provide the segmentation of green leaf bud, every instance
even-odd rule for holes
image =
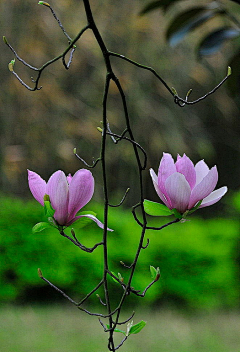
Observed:
[[[43,5],[49,7],[51,6],[46,2],[44,1],[39,1],[38,4]]]
[[[41,278],[43,278],[43,276],[42,272],[40,268],[38,268],[38,276]]]
[[[12,59],[8,65],[9,71],[11,72],[15,71],[14,70],[15,59],[13,59],[13,61]]]
[[[32,232],[35,233],[40,232],[46,229],[51,227],[51,226],[49,223],[45,222],[39,222],[41,223],[37,223],[32,229]]]
[[[3,40],[5,44],[8,44],[7,40],[5,36],[3,36]]]

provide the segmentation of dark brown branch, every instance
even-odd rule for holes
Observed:
[[[180,219],[178,219],[178,218],[168,223],[163,225],[160,227],[153,227],[147,226],[146,229],[151,230],[161,230],[166,227],[170,225],[178,222],[182,220]]]
[[[78,303],[77,304],[78,307],[80,307],[88,298],[100,288],[103,284],[103,280],[101,280],[97,286],[93,289]]]
[[[142,249],[146,249],[148,246],[150,242],[149,238],[147,238],[147,243],[144,247],[142,244]]]
[[[89,168],[94,168],[97,164],[100,160],[101,162],[101,158],[99,158],[92,162],[94,163],[91,165],[90,165],[82,158],[75,152],[76,153],[74,153],[77,158],[82,162],[85,163],[83,164]]]
[[[120,54],[112,52],[109,52],[109,55],[117,57],[126,61],[138,67],[149,71],[153,73],[160,81],[170,93],[174,98],[174,102],[181,107],[183,107],[186,105],[192,105],[197,103],[205,99],[210,95],[216,92],[224,83],[228,78],[230,76],[229,71],[227,74],[221,82],[215,86],[212,90],[201,97],[193,101],[188,101],[188,99],[187,98],[183,99],[173,92],[173,91],[154,69],[148,66],[140,64]]]
[[[103,306],[106,306],[106,303],[104,303],[99,295],[98,294],[96,295],[100,302]]]
[[[132,314],[128,319],[124,320],[126,321],[120,322],[116,322],[116,325],[123,325],[130,321],[133,317],[135,314],[134,310]]]
[[[126,265],[123,261],[120,261],[120,265],[121,263],[125,268],[130,269],[132,268],[132,263],[130,266]]]
[[[82,250],[86,252],[91,253],[99,246],[103,245],[103,242],[100,242],[94,245],[93,247],[89,248],[83,245],[77,240],[74,230],[73,229],[71,230],[72,236],[75,238],[72,238],[64,233],[64,231],[59,231],[61,235],[71,241],[71,242]]]
[[[117,347],[116,346],[114,350],[118,350],[123,344],[126,340],[127,340],[128,336],[125,336],[124,338],[118,346]]]
[[[41,276],[40,277],[41,279],[47,283],[53,288],[66,298],[72,303],[76,306],[79,304],[72,299],[60,289],[56,286],[53,284],[48,280],[45,277]]]

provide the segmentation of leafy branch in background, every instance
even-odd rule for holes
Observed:
[[[147,163],[147,153],[135,139],[132,128],[125,94],[121,84],[112,67],[111,58],[116,57],[142,69],[149,71],[159,80],[173,97],[175,103],[181,107],[190,104],[195,104],[212,94],[224,83],[231,73],[229,68],[226,76],[214,89],[193,101],[189,101],[190,89],[185,98],[178,97],[176,89],[170,88],[167,84],[154,69],[134,61],[123,55],[109,51],[95,23],[89,0],[83,0],[87,23],[72,40],[50,4],[39,0],[39,4],[49,8],[68,42],[66,49],[56,57],[47,62],[39,68],[33,66],[19,56],[16,51],[9,43],[5,36],[3,40],[13,53],[16,59],[29,69],[36,73],[36,78],[31,77],[32,86],[23,81],[15,71],[15,59],[9,63],[9,70],[25,88],[31,91],[36,91],[42,88],[39,84],[42,74],[49,65],[61,60],[65,69],[69,69],[77,48],[76,44],[87,30],[91,30],[101,51],[105,64],[105,82],[102,106],[102,128],[97,128],[101,134],[101,146],[100,155],[91,166],[74,151],[77,158],[86,166],[93,169],[97,164],[101,164],[104,201],[104,217],[103,224],[91,213],[76,213],[81,209],[82,205],[80,200],[73,202],[70,195],[70,189],[75,181],[71,180],[71,176],[66,177],[61,171],[54,172],[47,185],[36,173],[30,172],[30,176],[36,180],[28,182],[34,196],[45,208],[45,212],[51,225],[58,229],[60,235],[69,240],[80,249],[91,254],[98,247],[103,248],[103,261],[104,266],[102,279],[98,283],[84,298],[77,302],[42,275],[41,269],[38,276],[66,298],[79,309],[90,315],[98,317],[101,325],[108,334],[108,349],[113,352],[120,348],[130,335],[138,333],[145,325],[144,320],[134,325],[132,321],[134,311],[128,319],[121,321],[120,316],[126,298],[131,294],[141,297],[145,296],[150,287],[160,279],[160,270],[150,266],[152,281],[142,290],[132,287],[132,281],[141,251],[146,249],[149,244],[149,239],[144,245],[147,229],[159,230],[176,223],[183,219],[189,200],[190,185],[186,185],[186,179],[183,183],[183,178],[191,177],[191,187],[195,187],[197,174],[193,165],[189,166],[185,164],[185,157],[177,161],[178,167],[174,172],[173,178],[180,173],[181,181],[170,189],[171,195],[163,194],[167,207],[156,205],[144,200],[143,183],[143,176]],[[108,229],[109,208],[118,207],[122,205],[130,189],[127,189],[120,202],[116,205],[111,203],[108,182],[107,163],[106,156],[108,152],[107,140],[116,145],[124,140],[132,145],[136,163],[139,192],[139,202],[132,207],[133,216],[140,228],[140,232],[136,252],[131,264],[127,265],[121,260],[121,265],[129,270],[129,275],[126,282],[120,273],[116,274],[110,270],[108,239]],[[87,217],[96,222],[99,227],[103,229],[102,241],[97,243],[91,248],[85,247],[77,238],[75,230],[71,229],[71,236],[64,231],[69,226],[79,217]],[[108,114],[107,109],[110,83],[114,84],[121,99],[125,123],[125,128],[121,134],[112,133],[110,125],[111,118]],[[82,306],[93,294],[97,294],[99,301],[106,309],[106,314],[96,313],[86,309]],[[148,227],[147,214],[160,216],[175,215],[176,219],[160,227]],[[123,292],[117,307],[113,308],[109,288],[109,280],[114,281]],[[189,28],[194,28],[214,15],[211,11],[203,14],[195,10],[195,22]],[[197,200],[197,205],[192,201],[189,211],[196,210],[200,205],[202,200],[212,192],[213,188],[201,193],[206,195]],[[170,5],[169,1],[152,3],[151,8],[145,9],[144,14],[157,7],[160,3],[164,5],[165,11]],[[93,184],[93,180],[90,172],[86,170],[88,179],[80,182],[82,189],[89,183]],[[93,193],[93,185],[90,190],[86,191],[84,205],[89,201]],[[125,336],[116,347],[115,338],[115,333],[121,333]],[[40,223],[33,228],[37,232],[45,229],[47,223]],[[104,294],[104,301],[96,291],[103,288]],[[207,177],[206,167],[204,164],[200,174]],[[185,207],[177,207],[184,197]],[[169,177],[165,183],[172,183],[172,177],[168,171]],[[126,331],[117,327],[127,323]],[[108,319],[108,324],[103,323],[102,319]],[[77,194],[77,186],[75,182],[74,189]]]
[[[240,5],[240,0],[227,0],[225,1],[215,0],[213,1],[208,1],[205,5],[190,7],[179,13],[172,19],[168,25],[165,35],[167,41],[171,47],[174,47],[184,40],[190,33],[204,25],[205,25],[209,33],[203,36],[203,37],[197,45],[196,50],[198,57],[201,58],[207,57],[217,53],[222,49],[224,44],[235,39],[236,49],[234,55],[228,65],[239,75],[238,66],[239,68],[240,51],[238,38],[240,38],[240,20],[229,6],[232,1]],[[140,13],[141,15],[145,15],[155,10],[161,9],[165,13],[175,5],[181,3],[187,3],[183,0],[159,0],[157,1],[152,1],[144,7]],[[215,18],[221,19],[223,24],[215,26],[211,30],[211,26],[207,26]],[[234,90],[232,82],[230,88],[233,94],[236,94],[236,84]]]

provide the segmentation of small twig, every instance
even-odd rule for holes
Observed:
[[[210,95],[216,92],[225,82],[229,77],[230,75],[228,72],[227,74],[220,83],[216,85],[213,89],[201,97],[193,101],[188,101],[188,96],[184,99],[179,97],[178,95],[174,95],[174,101],[178,106],[183,107],[186,105],[192,105],[197,103],[205,99]]]
[[[126,268],[131,269],[133,264],[129,265],[131,266],[126,265],[123,261],[120,261],[120,265],[121,264]]]
[[[118,207],[122,205],[125,200],[128,193],[130,189],[131,188],[127,188],[127,189],[121,201],[116,205],[109,204],[110,207]]]
[[[62,61],[65,68],[68,69],[69,69],[70,66],[72,62],[74,51],[75,53],[76,48],[75,47],[73,48],[72,49],[70,53],[69,59],[67,64],[66,65],[65,58],[65,54],[62,58]]]
[[[98,318],[99,322],[103,328],[105,333],[106,331],[107,333],[107,328],[106,327],[103,323],[99,317],[99,320]]]
[[[74,151],[75,156],[89,168],[94,168],[97,164],[100,160],[101,162],[101,158],[99,158],[92,162],[94,163],[91,165],[90,165],[82,158],[75,152]]]
[[[97,295],[96,295],[100,302],[103,306],[106,306],[106,303],[104,303],[98,293]]]
[[[137,211],[135,211],[137,207],[141,206],[141,203],[138,203],[138,204],[132,207],[132,213],[136,222],[139,223],[137,224],[143,228],[144,226],[139,220],[137,217],[136,212]]]
[[[132,314],[128,319],[124,320],[126,321],[120,322],[115,322],[113,321],[114,324],[119,325],[123,325],[130,321],[133,317],[135,314],[134,310]]]
[[[26,88],[31,91],[38,90],[42,89],[42,85],[41,87],[33,88],[32,88],[23,81],[14,70],[11,71],[12,73],[22,85]],[[32,78],[32,82],[36,83],[33,81],[33,80]]]
[[[144,247],[142,244],[142,249],[146,249],[148,246],[150,242],[149,238],[147,238],[147,243]]]
[[[178,218],[168,223],[163,225],[160,227],[153,227],[147,226],[146,229],[149,230],[149,229],[152,230],[160,230],[174,223],[176,223],[180,221],[182,219],[178,219]]]
[[[74,238],[74,239],[64,233],[64,231],[59,231],[61,235],[71,241],[71,242],[82,250],[89,253],[92,253],[98,246],[103,245],[103,242],[100,242],[94,245],[93,247],[89,248],[81,244],[77,239],[73,229],[72,228],[71,232]]]
[[[39,69],[29,64],[18,55],[14,48],[10,45],[5,37],[3,38],[5,38],[4,41],[5,43],[10,49],[14,54],[14,55],[17,59],[19,61],[26,66],[32,70],[37,71],[39,71]]]
[[[79,306],[77,308],[82,311],[83,311],[89,315],[94,316],[105,318],[109,318],[110,314],[105,315],[98,313],[93,313],[84,308],[83,308]]]
[[[55,12],[49,3],[43,3],[45,2],[41,3],[50,9],[52,13],[54,18],[55,18],[58,23],[59,27],[60,27],[64,34],[67,38],[69,40],[69,44],[70,43],[72,39],[71,38],[67,33],[64,28],[61,22],[57,16]]]
[[[127,340],[128,336],[125,336],[124,338],[118,346],[117,347],[116,346],[114,350],[116,350],[120,348],[126,340]]]
[[[60,289],[56,286],[53,284],[48,280],[45,277],[41,276],[40,276],[41,279],[47,283],[53,288],[61,294],[66,298],[72,303],[76,306],[79,304],[72,299]]]
[[[156,282],[159,281],[155,279],[155,280],[152,281],[144,290],[141,294],[136,291],[131,290],[133,291],[132,292],[136,295],[140,297],[144,297],[146,294],[146,293],[151,286]]]
[[[102,317],[103,318],[108,318],[115,314],[119,309],[119,307],[118,307],[113,311],[106,315],[98,313],[93,313],[89,311],[88,310],[83,308],[79,306],[76,307],[81,310],[82,311],[83,311],[89,315]],[[110,328],[109,331],[111,330]]]
[[[103,284],[103,279],[102,279],[95,288],[90,291],[92,292],[90,292],[78,303],[77,304],[78,307],[80,307],[88,298],[100,288]]]

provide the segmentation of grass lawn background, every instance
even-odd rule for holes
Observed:
[[[0,344],[2,352],[107,352],[107,335],[103,331],[97,318],[88,316],[69,305],[49,306],[41,306],[29,305],[20,307],[16,306],[10,306],[2,307],[0,311]],[[134,317],[134,323],[144,319],[148,324],[139,334],[130,336],[121,349],[121,352],[144,352],[148,351],[155,352],[240,352],[240,315],[238,311],[228,312],[187,314],[173,309],[159,310],[152,312],[139,310]],[[124,335],[119,334],[119,339]]]

